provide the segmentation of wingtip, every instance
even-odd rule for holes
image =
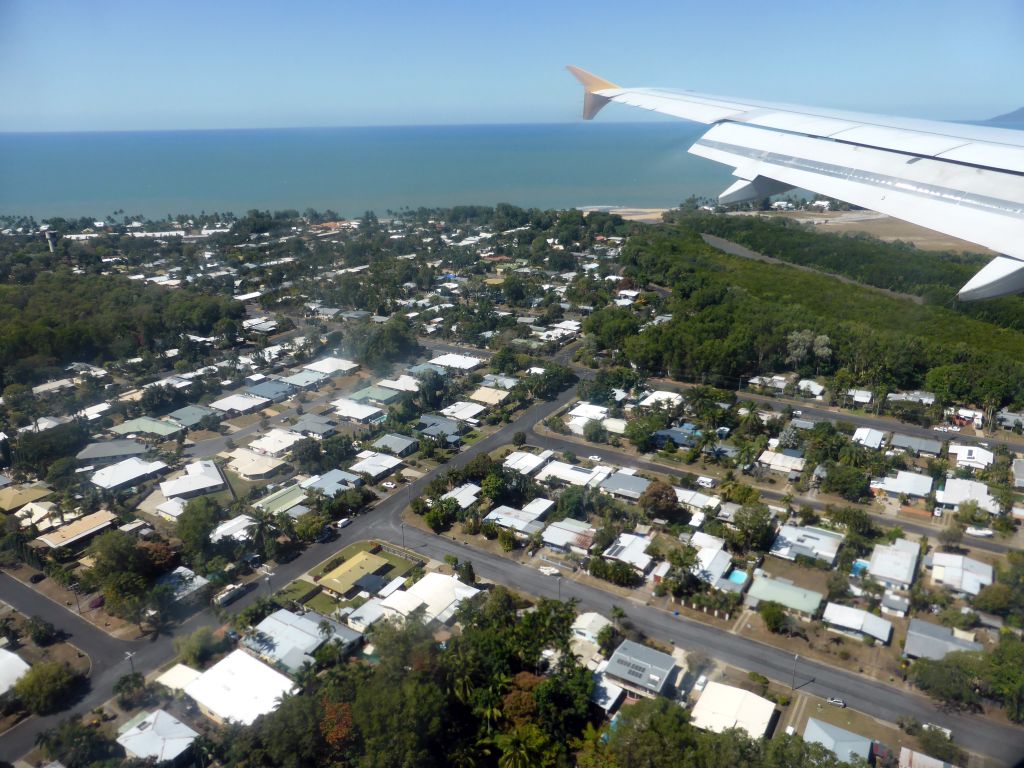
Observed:
[[[588,120],[593,118],[609,100],[608,97],[600,95],[596,92],[611,89],[618,89],[618,86],[585,70],[568,64],[566,69],[584,86],[584,96],[583,119]]]

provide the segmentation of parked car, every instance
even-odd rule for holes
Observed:
[[[588,456],[588,460],[596,462],[598,462],[602,461],[602,458],[598,455],[590,455],[592,456]]]
[[[349,516],[338,520],[335,524],[336,528],[340,530],[346,527],[351,524],[352,520]]]
[[[846,706],[845,702],[843,699],[835,697],[829,697],[826,702],[831,705],[837,706],[841,708],[845,708]]]
[[[700,675],[696,681],[694,687],[694,691],[699,692],[703,691],[707,684],[708,680],[706,675]]]
[[[717,483],[714,478],[703,476],[699,476],[696,482],[697,486],[707,489],[711,489],[715,487]]]
[[[101,607],[105,604],[105,597],[101,595],[95,598],[89,602],[88,607],[93,610],[97,609]]]
[[[37,573],[32,575],[29,579],[30,583],[37,584],[44,580],[47,576],[43,573]]]
[[[385,489],[392,489],[396,488],[396,483],[395,483],[391,481],[387,481],[382,484]]]

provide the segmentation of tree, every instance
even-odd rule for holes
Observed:
[[[938,537],[940,542],[946,551],[957,550],[963,539],[964,530],[958,523],[953,522],[939,532]]]
[[[638,500],[638,504],[650,518],[662,518],[671,523],[686,523],[689,519],[689,515],[685,513],[679,504],[675,489],[664,481],[656,480],[648,485]]]
[[[696,732],[689,724],[686,711],[672,700],[662,697],[643,699],[628,707],[623,708],[616,728],[609,733],[608,750],[617,765],[623,768],[635,766],[646,768],[675,768],[681,764],[681,758],[694,748],[696,741]]]
[[[178,518],[176,526],[176,534],[182,540],[183,552],[186,562],[195,565],[202,563],[211,546],[209,540],[210,534],[217,525],[218,519],[216,506],[209,498],[204,497],[191,500],[186,504],[184,511]]]
[[[40,733],[35,741],[49,759],[59,761],[67,768],[90,768],[113,756],[115,752],[114,744],[103,737],[99,731],[82,723],[78,716],[63,721],[57,727]]]
[[[743,506],[736,512],[733,522],[735,530],[729,529],[730,539],[739,550],[745,552],[750,550],[761,551],[766,551],[770,548],[774,532],[771,521],[771,514],[766,506],[760,504]]]
[[[789,626],[789,618],[781,604],[773,601],[764,601],[759,604],[758,608],[758,612],[767,629],[771,632],[777,634],[783,634],[788,632]]]
[[[996,582],[984,587],[972,601],[972,606],[978,610],[1002,616],[1008,615],[1015,603],[1014,590],[1004,583]]]
[[[521,431],[517,431],[513,436],[512,441],[513,445],[517,447],[521,447],[526,444],[527,439],[526,434]]]
[[[583,436],[587,441],[595,443],[603,443],[607,441],[608,437],[608,433],[601,421],[594,419],[590,419],[585,424],[583,428]]]
[[[38,617],[31,617],[26,623],[25,627],[28,634],[32,641],[39,646],[46,646],[51,644],[59,639],[61,634],[52,623]]]
[[[184,663],[194,667],[199,667],[211,656],[216,652],[223,642],[214,637],[213,632],[209,627],[200,627],[189,635],[183,637],[175,638],[174,645],[175,650],[181,657]]]
[[[517,541],[515,534],[510,528],[501,528],[498,535],[498,541],[504,552],[510,552],[516,547]]]
[[[923,658],[916,660],[910,670],[910,680],[925,692],[945,705],[954,709],[974,711],[978,709],[981,701],[976,685],[982,662],[982,654],[969,652],[954,652],[939,661]]]
[[[15,694],[24,707],[34,714],[40,715],[47,714],[63,709],[71,703],[72,692],[81,681],[81,676],[66,664],[48,661],[41,661],[32,666],[14,685]]]
[[[140,673],[131,673],[120,677],[113,687],[113,691],[117,699],[118,705],[125,709],[133,708],[137,703],[142,694],[145,692],[146,685],[144,676]]]

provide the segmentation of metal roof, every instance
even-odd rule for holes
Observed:
[[[674,659],[669,655],[629,640],[624,640],[609,659],[606,674],[631,686],[645,690],[655,695],[661,693],[676,668]]]

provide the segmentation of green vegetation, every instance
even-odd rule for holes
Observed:
[[[66,708],[75,690],[82,681],[82,677],[67,664],[49,661],[42,661],[33,665],[14,685],[14,694],[20,702],[29,712],[39,715],[48,714]]]

